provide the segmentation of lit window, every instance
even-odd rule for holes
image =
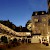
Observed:
[[[28,32],[25,33],[28,35],[30,35],[30,33]]]
[[[45,17],[44,19],[43,17],[42,21],[46,21]]]
[[[34,14],[37,15],[37,13]]]
[[[35,22],[38,22],[38,19],[34,19]]]
[[[44,14],[44,12],[41,13]]]

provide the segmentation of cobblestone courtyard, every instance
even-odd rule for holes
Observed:
[[[50,46],[46,46],[42,44],[22,44],[19,46],[17,46],[10,49],[5,49],[8,50],[50,50]]]

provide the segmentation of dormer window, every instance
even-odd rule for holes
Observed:
[[[37,13],[34,14],[37,15]]]
[[[44,19],[43,17],[42,21],[46,21],[45,17]]]
[[[44,12],[41,13],[44,14]]]

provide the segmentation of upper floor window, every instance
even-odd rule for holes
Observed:
[[[41,13],[44,14],[44,12]]]
[[[38,19],[34,19],[34,22],[38,22],[37,23],[42,21]]]
[[[37,13],[34,14],[37,15]]]
[[[35,22],[38,22],[38,19],[34,19]]]
[[[44,19],[43,17],[42,21],[46,21],[45,17]]]

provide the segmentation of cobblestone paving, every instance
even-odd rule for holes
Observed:
[[[46,46],[42,44],[31,44],[27,43],[29,44],[22,44],[19,46],[14,47],[10,49],[5,49],[8,50],[50,50],[50,46]]]

